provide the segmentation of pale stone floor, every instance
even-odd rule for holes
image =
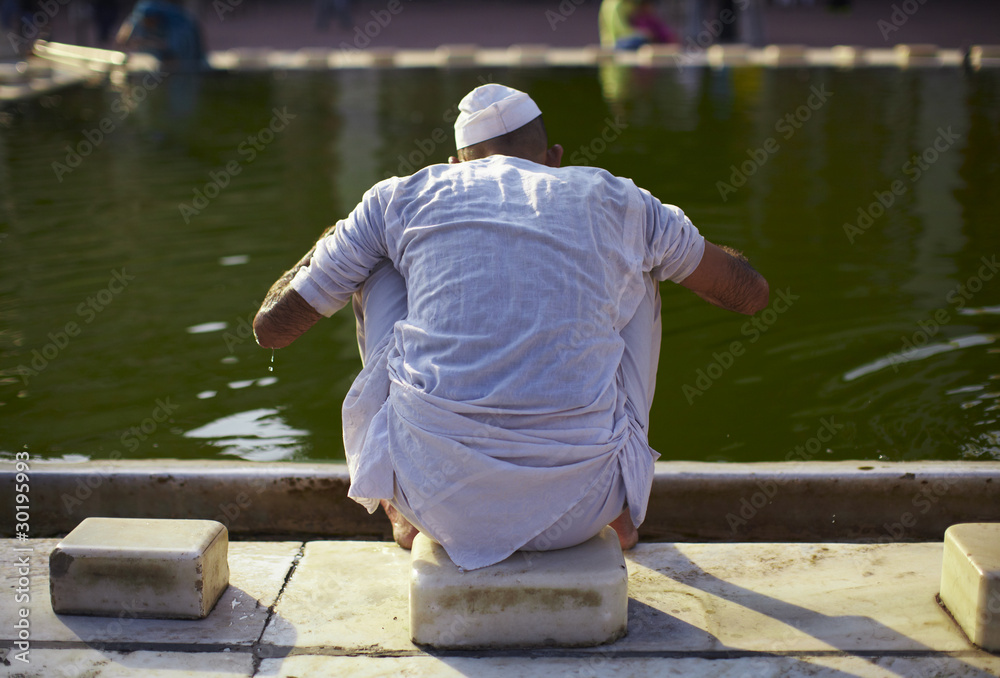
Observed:
[[[1000,656],[975,649],[936,601],[943,549],[940,543],[868,545],[846,544],[700,544],[644,543],[626,554],[629,576],[629,633],[624,639],[598,648],[491,652],[428,652],[410,643],[408,632],[409,553],[390,543],[354,541],[234,542],[229,545],[230,586],[207,619],[196,621],[135,619],[126,608],[118,617],[57,616],[52,612],[48,589],[48,556],[57,540],[0,541],[3,584],[0,601],[0,676],[107,678],[125,676],[176,678],[183,676],[473,676],[477,678],[551,676],[860,677],[1000,676]],[[15,620],[21,607],[29,608],[29,664],[17,660]],[[30,555],[30,603],[17,602],[18,557]]]

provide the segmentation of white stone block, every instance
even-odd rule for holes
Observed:
[[[229,584],[228,549],[228,531],[220,522],[205,520],[87,518],[63,539],[52,552],[49,561],[51,602],[55,613],[155,618],[202,618],[207,616]]]
[[[1000,523],[969,523],[954,525],[947,529],[945,536],[940,596],[942,602],[972,642],[984,649],[995,652],[1000,651]]]
[[[627,628],[627,571],[617,535],[609,526],[600,533],[577,547],[544,552],[517,552],[501,563],[473,571],[462,571],[454,564],[440,545],[421,534],[413,542],[410,585],[410,634],[414,643],[441,648],[473,648],[588,646],[611,642],[626,634]]]

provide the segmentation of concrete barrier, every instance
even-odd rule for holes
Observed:
[[[662,68],[693,67],[778,67],[827,66],[846,68],[871,66],[907,68],[918,67],[1000,67],[996,46],[973,46],[969,50],[941,49],[928,45],[900,45],[894,48],[867,49],[850,47],[816,48],[791,45],[770,45],[760,48],[751,48],[745,45],[712,45],[704,49],[681,48],[677,45],[649,47],[637,51],[615,50],[594,46],[568,48],[539,45],[513,45],[508,48],[480,48],[468,45],[446,45],[435,49],[333,49],[311,48],[294,51],[259,48],[242,48],[209,52],[207,59],[212,69],[226,71],[310,70],[317,71],[356,68],[462,68],[583,67],[611,63],[627,66]],[[28,99],[43,93],[87,82],[80,70],[121,78],[125,72],[141,72],[159,69],[159,62],[149,54],[133,53],[123,65],[101,60],[94,55],[123,53],[44,42],[45,59],[59,66],[59,82],[47,77],[35,77],[28,83],[0,84],[0,102]],[[71,50],[89,50],[78,54]]]
[[[962,522],[994,522],[1000,520],[1000,462],[826,462],[812,461],[750,464],[665,463],[657,466],[647,517],[640,531],[644,539],[675,541],[714,541],[791,542],[824,541],[858,542],[939,541],[950,525]]]
[[[949,525],[966,522],[1000,522],[1000,462],[817,462],[746,463],[658,462],[646,519],[639,531],[643,541],[829,541],[856,542],[939,541]],[[234,537],[274,537],[391,538],[390,524],[380,510],[371,516],[348,496],[349,478],[346,465],[339,463],[138,460],[30,464],[30,537],[65,535],[87,516],[219,520]],[[15,505],[15,464],[11,461],[0,462],[0,505]],[[14,526],[8,520],[0,524],[0,536],[13,537]]]
[[[837,67],[958,67],[968,60],[974,67],[999,65],[988,47],[975,47],[970,51],[937,48],[930,45],[902,45],[892,48],[866,48],[843,46],[832,48],[816,48],[799,45],[770,45],[758,48],[740,44],[730,45],[713,44],[705,48],[683,48],[677,45],[644,47],[637,51],[607,49],[594,45],[570,48],[541,45],[512,45],[507,48],[484,48],[473,45],[443,45],[435,49],[401,49],[329,50],[324,58],[322,49],[310,49],[308,53],[241,49],[211,52],[208,59],[213,68],[224,70],[257,70],[273,68],[315,70],[382,67],[390,68],[553,67],[581,67],[609,63],[631,66],[666,68],[710,66],[716,68],[733,66],[774,67],[832,66]]]

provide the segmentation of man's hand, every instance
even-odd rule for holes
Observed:
[[[254,335],[259,345],[265,348],[284,348],[312,327],[322,315],[311,307],[299,293],[290,287],[290,283],[299,270],[308,264],[315,250],[313,247],[292,269],[285,272],[271,288],[255,317],[253,324]]]
[[[705,300],[719,307],[747,315],[752,315],[766,307],[769,295],[769,287],[767,281],[753,268],[742,254],[729,248],[723,248],[706,241],[704,255],[698,267],[680,284],[696,293]]]
[[[283,348],[290,344],[314,325],[321,315],[312,308],[298,292],[286,286],[280,296],[269,306],[266,301],[255,317],[253,327],[256,340],[261,347],[274,349]]]

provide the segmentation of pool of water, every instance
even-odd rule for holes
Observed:
[[[663,285],[664,332],[650,442],[667,459],[755,461],[802,459],[1000,459],[1000,298],[995,261],[1000,249],[1000,72],[923,69],[640,69],[612,66],[601,69],[475,70],[350,70],[322,73],[217,74],[134,79],[128,89],[80,87],[0,111],[0,453],[7,457],[22,449],[50,459],[150,458],[343,459],[339,405],[360,365],[349,313],[322,322],[290,348],[274,353],[255,346],[247,325],[270,284],[305,252],[323,229],[353,208],[364,190],[381,178],[445,160],[453,150],[451,123],[458,100],[480,81],[501,81],[532,93],[544,111],[551,138],[566,148],[566,163],[601,165],[683,208],[711,240],[744,250],[772,284],[772,306],[752,320],[710,307],[676,285]]]

